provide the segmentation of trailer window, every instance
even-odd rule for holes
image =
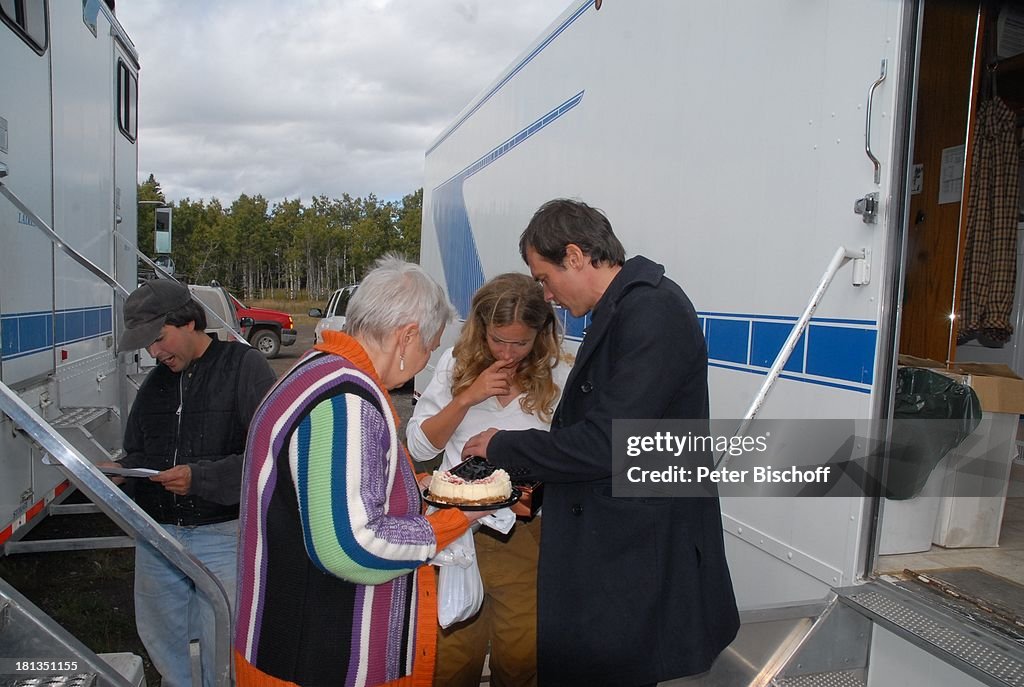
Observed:
[[[137,80],[134,74],[123,61],[118,61],[118,121],[120,132],[131,141],[135,142],[137,134]]]
[[[97,35],[97,30],[98,16],[100,8],[100,4],[99,0],[83,0],[83,22],[95,38]]]
[[[0,19],[11,28],[36,52],[41,55],[45,52],[47,45],[47,5],[46,0],[0,0]]]

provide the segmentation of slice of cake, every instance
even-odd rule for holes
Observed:
[[[509,474],[504,469],[496,469],[488,475],[477,479],[466,479],[449,471],[434,471],[429,490],[432,500],[454,505],[484,505],[504,502],[510,498],[512,488]]]

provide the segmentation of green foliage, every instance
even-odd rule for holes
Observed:
[[[138,221],[139,233],[137,246],[146,254],[153,257],[154,253],[155,208],[166,202],[159,184],[151,174],[145,182],[138,185],[137,197],[138,203]]]
[[[423,189],[421,188],[411,194],[407,195],[403,198],[396,225],[401,251],[409,261],[419,262],[422,215]]]
[[[185,199],[173,206],[172,254],[179,279],[205,284],[215,280],[246,299],[268,298],[272,294],[292,300],[321,301],[335,289],[359,280],[377,258],[388,252],[400,253],[410,260],[418,262],[423,193],[421,188],[398,202],[382,201],[372,194],[363,199],[345,194],[340,198],[313,197],[307,206],[297,199],[271,204],[260,195],[242,195],[226,208],[215,197],[209,201]],[[152,174],[138,189],[138,205],[139,249],[152,257],[155,206],[166,201],[159,184]]]

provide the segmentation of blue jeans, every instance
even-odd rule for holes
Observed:
[[[157,550],[142,542],[137,542],[135,570],[135,614],[138,633],[154,666],[161,674],[163,687],[192,687],[189,642],[194,639],[199,639],[204,687],[214,687],[215,630],[213,608],[191,579],[166,560]],[[164,529],[216,576],[225,589],[233,615],[235,600],[237,563],[238,519],[226,522],[194,527],[163,525]]]

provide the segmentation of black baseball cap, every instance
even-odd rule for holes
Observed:
[[[124,305],[124,313],[125,329],[120,338],[120,349],[125,350],[134,350],[147,347],[157,339],[168,315],[187,304],[191,299],[191,295],[187,287],[173,280],[167,279],[154,279],[145,283],[130,294]]]

